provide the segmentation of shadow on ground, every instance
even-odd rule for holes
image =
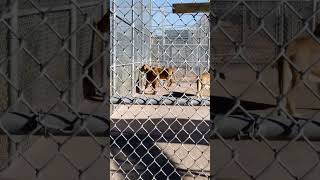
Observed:
[[[166,142],[164,143],[194,144],[209,145],[208,138],[210,127],[209,121],[205,121],[184,119],[167,118],[165,119],[160,118],[156,119],[138,119],[132,120],[128,123],[127,121],[119,119],[112,119],[116,124],[111,131],[111,151],[113,158],[120,169],[122,169],[121,173],[131,179],[134,178],[151,179],[155,176],[155,179],[170,179],[174,180],[179,179],[187,172],[183,172],[174,165],[164,153],[155,143]]]

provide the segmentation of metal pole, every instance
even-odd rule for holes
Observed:
[[[242,35],[241,39],[242,43],[245,43],[246,39],[246,29],[247,25],[246,18],[247,18],[246,13],[246,9],[244,5],[241,5],[242,17],[242,27],[241,32],[242,30],[241,34],[242,32],[241,37]]]
[[[209,49],[210,53],[209,55],[210,61],[209,59],[210,65],[210,67],[215,68],[214,65],[214,58],[213,60],[214,54],[214,44],[213,46],[214,41],[213,34],[214,34],[213,27],[215,26],[214,22],[214,17],[213,13],[214,13],[212,4],[213,6],[213,1],[210,1],[209,8]],[[210,127],[210,133],[208,134],[212,134],[213,132],[213,128],[215,123],[214,118],[215,120],[215,115],[214,110],[215,106],[213,104],[215,103],[211,103],[209,109],[210,107],[210,123],[209,121]],[[210,73],[210,96],[213,96],[215,91],[213,84],[213,81],[214,77],[213,73]],[[211,166],[210,169],[210,176],[212,176],[215,170],[213,166]],[[210,157],[215,157],[215,155],[212,150],[210,153]],[[208,141],[211,143],[209,145],[212,149],[213,144],[212,141]],[[213,159],[213,163],[215,160],[216,159]]]
[[[11,86],[7,89],[9,90],[8,95],[8,107],[11,107],[14,111],[18,110],[14,107],[13,107],[16,102],[17,104],[18,99],[18,93],[16,89],[15,88],[19,89],[18,68],[18,54],[16,51],[18,50],[19,44],[17,37],[14,37],[13,33],[9,31],[8,36],[9,41],[8,42],[8,47],[9,49],[8,53],[9,65],[9,76],[12,83],[13,87]],[[11,5],[11,12],[10,25],[13,31],[16,33],[18,32],[18,1],[16,0],[8,0],[9,3],[13,3]],[[8,136],[8,153],[9,159],[16,152],[17,148],[16,143],[15,143]],[[12,164],[11,163],[10,161],[8,165]]]
[[[174,61],[172,55],[173,57],[172,46],[173,45],[168,44],[168,47],[171,47],[169,48],[170,58],[170,62],[173,62]]]
[[[152,21],[150,21],[150,28],[149,43],[150,43],[149,46],[149,64],[151,64],[152,60],[152,41],[153,43],[151,35],[152,27]],[[154,1],[151,0],[149,1],[150,5],[150,17],[152,14],[152,10],[153,12],[152,6],[152,2]]]
[[[142,56],[141,58],[140,67],[144,64],[146,59],[146,55],[144,45],[145,39],[144,35],[145,37],[145,31],[146,27],[145,29],[144,18],[143,19],[144,15],[144,11],[142,10],[144,10],[143,6],[144,8],[143,0],[141,3],[141,0],[140,0],[141,8],[141,20],[142,24],[141,25],[142,30],[141,37],[142,35],[141,46],[141,52]],[[138,70],[139,78],[139,88],[142,89],[143,87],[143,83],[142,78],[143,80],[143,74],[139,71]]]
[[[210,47],[210,23],[209,18],[206,22],[206,26],[209,33],[208,32],[209,36],[209,37],[205,37],[208,39],[207,44],[208,42],[207,47],[207,53],[206,51],[207,55],[206,53],[207,62],[208,71],[210,68],[210,51],[211,53]],[[208,23],[209,21],[209,25]]]
[[[151,64],[152,60],[152,44],[153,40],[152,42],[151,32],[148,33],[150,33],[149,36],[149,44],[150,42],[149,47],[149,53],[148,51],[149,55],[149,64]],[[150,15],[151,17],[152,11],[152,0],[149,1],[150,5]],[[152,20],[150,22],[150,31],[152,31]],[[151,19],[150,17],[149,18]]]
[[[112,2],[113,17],[112,24],[112,28],[113,28],[111,32],[113,33],[112,46],[113,51],[112,58],[112,64],[113,68],[112,77],[112,95],[115,95],[116,93],[116,65],[117,67],[116,60],[116,46],[117,33],[116,22],[116,10],[117,12],[115,1],[114,3],[114,0]]]
[[[282,46],[284,42],[285,35],[284,34],[284,22],[285,10],[283,5],[281,5],[278,12],[280,17],[278,18],[279,22],[278,36],[279,42],[281,45]],[[282,74],[283,72],[282,67],[283,63],[284,63],[282,59],[280,60],[279,60],[277,64],[278,64],[278,79],[279,93],[281,97],[283,96],[284,92],[283,93],[282,78]],[[281,103],[279,102],[281,106],[283,106],[287,103],[282,101]],[[278,115],[280,115],[280,109],[278,112]],[[280,50],[277,51],[280,52]]]
[[[142,31],[141,36],[141,56],[142,54],[141,58],[142,58],[140,63],[141,67],[143,63],[145,58],[144,47],[144,31],[145,29],[143,21],[144,20],[143,17],[144,13],[143,8],[143,4],[140,0],[140,4],[141,6],[140,8],[141,12],[140,10],[141,16],[140,15],[141,19],[141,24],[142,22],[141,27],[142,28],[141,31]]]
[[[162,27],[162,61],[164,64],[165,62],[167,66],[168,65],[165,60],[165,46],[164,48],[165,42],[165,22],[164,24],[165,20],[165,13],[162,6],[161,8],[160,6],[160,11],[162,14],[162,24],[163,22]]]
[[[197,55],[197,62],[198,60],[197,64],[198,68],[198,72],[200,75],[201,71],[201,65],[200,67],[201,62],[199,52],[200,48],[199,47],[201,44],[200,31],[196,30],[197,35],[198,37],[199,43],[196,47]],[[200,29],[201,27],[201,21],[200,23]]]
[[[69,75],[71,83],[74,83],[75,83],[73,86],[70,90],[69,98],[69,102],[73,108],[74,107],[77,111],[79,107],[79,101],[78,103],[79,97],[79,92],[77,91],[78,87],[78,83],[76,83],[74,82],[77,80],[77,65],[75,61],[74,60],[73,61],[71,56],[69,56],[69,66],[70,68]],[[70,30],[70,34],[76,30],[77,28],[77,10],[75,6],[71,6],[70,13],[70,23],[71,21]],[[76,35],[72,35],[70,39],[70,48],[73,55],[77,57],[77,37]],[[72,4],[71,0],[70,3]]]
[[[109,77],[107,71],[110,64],[110,51],[108,50],[110,41],[109,38],[108,36],[107,38],[108,45],[107,43],[106,45],[104,41],[103,43],[102,41],[101,46],[102,44],[101,49],[102,47],[101,52],[107,51],[105,52],[107,52],[105,56],[102,59],[101,65],[102,63],[101,72],[101,84],[103,91],[107,91],[106,90],[109,86],[107,77],[108,78]],[[101,7],[101,12],[102,18],[109,10],[109,1],[105,2],[104,2]],[[107,27],[110,28],[110,24],[108,24]],[[107,32],[110,32],[109,28],[108,30],[107,28]],[[109,37],[109,33],[107,33],[107,37],[108,35]],[[110,69],[109,72],[110,74]],[[106,94],[108,95],[110,94]],[[110,19],[110,16],[109,17]]]
[[[131,26],[132,32],[131,36],[132,34],[132,58],[131,75],[131,92],[132,96],[134,94],[135,86],[135,73],[134,75],[135,71],[135,39],[134,32],[135,34],[134,29],[135,29],[134,16],[134,4],[135,0],[132,0],[132,4],[131,9],[132,7],[132,14],[131,12],[132,18],[132,24]]]
[[[19,46],[19,43],[17,39],[13,34],[12,32],[9,32],[8,37],[9,41],[9,52],[8,50],[9,56],[9,73],[10,79],[14,87],[10,86],[9,89],[9,99],[8,105],[11,106],[15,104],[17,102],[18,98],[18,94],[16,89],[14,88],[19,88],[18,77],[18,59],[17,52],[16,52]],[[18,31],[18,3],[19,2],[15,1],[12,5],[11,12],[12,16],[10,20],[10,24],[12,29],[16,34]]]
[[[312,30],[314,33],[314,31],[316,27],[316,16],[317,15],[313,16],[312,21]],[[319,0],[314,0],[312,1],[313,3],[313,13],[316,12],[317,8],[317,1]]]

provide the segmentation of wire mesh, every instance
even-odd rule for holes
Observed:
[[[97,23],[106,20],[102,18],[109,8],[109,4],[105,1],[55,0],[8,0],[0,2],[0,81],[1,87],[0,100],[0,149],[0,179],[107,179],[105,167],[109,157],[107,153],[109,128],[107,102],[106,96],[109,92],[102,83],[107,79],[106,74],[108,70],[109,54],[109,38],[106,38],[109,31],[108,25],[103,29],[97,28]],[[87,88],[90,88],[92,99],[87,98]],[[91,101],[95,98],[100,101]]]
[[[319,35],[316,27],[319,22],[318,17],[318,1],[236,1],[220,0],[210,2],[211,34],[211,66],[219,72],[224,72],[227,78],[224,82],[215,78],[212,82],[211,92],[217,100],[210,104],[214,107],[211,113],[213,121],[213,127],[211,133],[212,159],[211,178],[218,179],[318,179],[318,168],[319,160],[318,155],[319,137],[317,84],[318,80],[310,78],[313,70],[318,68],[317,63],[319,56],[311,50],[311,46],[301,43],[305,38],[314,43],[314,47],[319,47],[318,42]],[[295,102],[299,115],[293,113],[287,103]],[[303,48],[309,49],[310,54],[306,53],[302,57]],[[287,71],[285,68],[287,63],[291,70]],[[300,81],[300,84],[293,84]]]
[[[210,100],[208,87],[203,88],[203,98],[197,98],[196,82],[201,73],[209,69],[209,21],[206,13],[200,13],[195,15],[187,14],[173,14],[172,9],[173,3],[184,2],[171,0],[113,0],[111,4],[112,14],[112,65],[111,69],[112,77],[112,96],[110,100],[112,108],[110,129],[111,139],[111,179],[209,179],[209,155],[210,149],[207,136],[210,130],[209,113]],[[162,75],[159,69],[159,78],[163,75],[162,80],[152,79],[152,74],[156,67],[170,69],[164,69]],[[174,80],[171,86],[169,86],[171,69]],[[148,82],[158,82],[159,86],[148,86]],[[154,68],[154,69],[144,70],[145,64]]]

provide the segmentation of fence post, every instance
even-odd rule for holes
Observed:
[[[108,85],[107,87],[108,80],[106,79],[110,77],[110,61],[109,52],[111,52],[107,49],[109,49],[109,45],[110,39],[109,41],[110,29],[110,23],[108,26],[107,33],[106,33],[107,35],[103,37],[109,36],[107,38],[107,40],[108,44],[105,44],[105,42],[102,42],[101,52],[102,54],[105,50],[107,52],[103,59],[102,57],[101,78],[101,85],[104,93],[105,92],[110,92],[106,89],[110,86]],[[101,12],[102,18],[109,10],[109,8],[110,4],[108,0],[107,2],[103,2],[102,6],[101,7]],[[108,18],[110,19],[110,15]],[[109,20],[108,22],[110,22]],[[109,95],[108,93],[107,95]]]
[[[282,47],[284,43],[285,35],[284,31],[285,15],[285,9],[283,3],[279,8],[279,15],[278,22],[279,20],[278,33],[278,39],[281,46]],[[278,77],[279,95],[282,97],[284,93],[282,84],[283,84],[282,80],[283,72],[282,68],[284,61],[283,63],[283,59],[279,59],[277,63],[278,68]],[[279,102],[282,107],[286,104],[286,99],[285,101]],[[278,111],[278,115],[282,114],[281,113],[279,109]],[[279,50],[278,48],[278,54],[281,50],[281,49]]]
[[[145,31],[146,33],[145,29],[146,29],[144,22],[144,12],[145,14],[144,9],[143,2],[140,1],[141,7],[140,6],[141,18],[141,23],[142,21],[141,26],[142,30],[141,35],[142,38],[141,43],[141,53],[142,55],[139,68],[144,64],[145,64],[145,60],[147,59],[144,46],[145,38]],[[138,73],[139,79],[138,85],[140,89],[139,91],[141,91],[143,87],[143,75],[140,71],[139,69]]]
[[[132,32],[131,37],[132,35],[132,60],[131,64],[132,62],[131,69],[131,94],[134,95],[135,85],[135,35],[134,37],[135,31],[134,33],[135,28],[134,17],[135,11],[134,13],[135,7],[134,9],[135,3],[134,5],[135,1],[133,0],[132,1],[131,0],[132,4],[131,10],[132,12],[131,14],[132,22],[131,26]]]
[[[114,1],[112,1],[113,18],[112,19],[112,32],[110,29],[110,33],[114,34],[113,35],[112,40],[112,65],[113,69],[112,76],[112,95],[115,95],[116,91],[116,85],[117,87],[116,81],[117,79],[116,75],[117,77],[116,69],[117,71],[116,62],[117,57],[116,54],[116,41],[117,37],[116,20],[116,14],[117,10],[116,9],[116,5]]]
[[[316,21],[316,16],[317,15],[313,16],[312,21],[312,31],[314,31],[316,27],[317,22]],[[317,8],[318,0],[314,0],[312,1],[313,5],[313,12],[314,14],[317,10]]]
[[[149,55],[149,64],[153,63],[152,62],[152,55],[154,46],[153,45],[154,42],[151,37],[151,33],[149,31],[149,41],[150,45],[149,43],[149,48],[151,52],[152,53],[147,54]],[[150,8],[149,6],[150,10],[150,17],[153,12],[152,5],[153,4],[152,0],[149,1],[150,5]],[[150,29],[154,28],[152,27],[152,23],[150,20]],[[149,16],[148,18],[150,18]]]
[[[77,91],[78,87],[78,82],[74,82],[77,80],[77,65],[75,61],[74,60],[73,61],[71,56],[69,56],[69,65],[70,69],[69,72],[69,76],[71,83],[74,83],[72,87],[70,88],[69,97],[69,102],[73,108],[77,111],[79,110],[79,92]],[[77,34],[75,34],[71,35],[72,32],[74,32],[77,28],[77,10],[75,6],[71,4],[73,3],[70,1],[71,8],[70,9],[70,34],[71,36],[70,41],[70,49],[73,55],[75,55],[77,58]]]
[[[9,91],[9,100],[8,105],[11,106],[15,104],[17,102],[18,98],[18,93],[16,89],[14,88],[18,88],[18,57],[16,52],[15,52],[19,46],[19,43],[17,37],[14,37],[13,33],[9,31],[8,37],[9,41],[9,76],[11,81],[15,87],[10,86]],[[18,30],[18,4],[17,0],[10,0],[11,2],[13,1],[13,4],[11,4],[11,12],[10,25],[13,31],[17,32]]]
[[[12,107],[17,103],[18,99],[18,94],[17,89],[19,89],[19,85],[18,66],[18,56],[16,51],[19,46],[19,42],[17,38],[13,34],[9,29],[8,38],[9,42],[8,47],[9,67],[9,77],[14,87],[10,86],[9,85],[8,91],[9,89],[8,95],[9,93],[8,100],[8,107],[11,107],[14,112],[18,109],[16,107]],[[11,8],[11,12],[10,25],[15,34],[16,33],[18,32],[18,0],[8,0],[10,3]],[[8,153],[9,159],[14,154],[15,154],[17,148],[16,143],[11,140],[9,136],[8,139]],[[11,161],[7,164],[10,165]]]

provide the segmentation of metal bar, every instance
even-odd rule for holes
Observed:
[[[159,9],[161,10],[162,18],[162,25],[161,29],[162,33],[162,61],[166,63],[166,66],[168,66],[168,62],[166,62],[165,57],[165,48],[166,50],[165,45],[165,40],[166,34],[164,26],[165,22],[165,13],[163,8]]]
[[[313,16],[312,21],[312,30],[314,33],[314,31],[316,27],[316,16],[317,15]],[[318,0],[314,0],[312,1],[313,3],[313,13],[317,11],[317,8]]]
[[[115,33],[114,32],[114,29],[111,29],[111,21],[110,23],[111,17],[111,13],[109,13],[109,23],[107,27],[106,38],[107,41],[105,47],[104,47],[106,52],[105,59],[105,72],[104,76],[106,83],[105,81],[106,90],[105,94],[108,102],[109,100],[108,98],[110,97],[112,90],[116,86],[110,87],[111,83],[110,84],[111,70],[111,64],[113,59],[112,58],[110,52],[111,54],[111,48],[112,44],[111,39],[111,32]],[[111,12],[110,10],[111,8],[111,2],[113,3],[113,1],[106,1],[104,6],[104,10]],[[110,115],[110,111],[114,112],[113,111],[114,106],[110,108],[110,104],[108,103],[107,102],[107,106],[104,111],[106,111],[109,119]],[[108,127],[110,127],[110,123],[108,120],[107,125],[108,123]],[[108,129],[108,133],[110,133],[110,129]],[[104,135],[107,136],[107,134]],[[113,78],[113,80],[112,83],[114,80]]]
[[[9,76],[12,83],[15,87],[10,86],[9,91],[9,99],[8,106],[12,106],[17,102],[18,98],[18,93],[16,89],[17,88],[18,90],[19,86],[19,82],[18,65],[18,55],[17,51],[19,47],[19,43],[17,37],[14,36],[12,32],[9,31],[8,37],[9,41],[9,49],[8,53],[9,65]],[[10,25],[12,29],[16,34],[18,31],[18,15],[17,17],[18,9],[18,3],[16,0],[12,5],[11,12],[12,16],[10,20]]]
[[[188,47],[189,45],[192,46],[198,46],[200,44],[189,44],[188,42]],[[178,44],[175,43],[174,45],[177,46],[175,45],[186,46],[186,44],[180,44],[176,43]],[[169,46],[173,44],[163,44],[167,46]]]
[[[205,12],[209,12],[209,3],[176,3],[178,4],[173,4],[173,13],[194,13]]]
[[[117,36],[117,32],[115,20],[117,16],[116,13],[116,5],[114,1],[112,1],[113,18],[112,25],[113,30],[109,32],[111,32],[113,33],[112,46],[112,52],[113,50],[112,59],[112,64],[113,68],[112,79],[112,95],[115,95],[116,93],[116,85],[117,85],[115,80],[117,79],[116,76],[117,76],[116,71],[117,64],[116,63],[116,51],[117,43],[116,45]]]
[[[196,46],[197,56],[196,54],[197,59],[197,63],[199,75],[201,72],[201,65],[200,67],[201,62],[199,52],[199,48],[200,50],[199,46],[200,45]],[[201,42],[200,37],[200,33],[197,29],[196,34],[197,34],[199,38],[199,42]]]
[[[141,56],[140,66],[138,67],[142,67],[143,64],[145,64],[145,61],[147,57],[146,56],[145,48],[144,47],[145,37],[144,33],[145,35],[145,30],[146,28],[144,22],[144,7],[143,2],[140,1],[141,7],[140,11],[141,15],[141,20],[142,24],[141,26],[143,34],[142,32],[141,35],[141,50],[142,58]],[[137,86],[141,89],[143,89],[143,75],[139,70],[138,72],[138,85],[135,86]],[[152,49],[148,50],[151,51],[151,50]]]
[[[9,107],[14,110],[18,110],[13,106],[17,103],[18,99],[18,94],[17,89],[19,89],[19,75],[18,52],[15,51],[17,51],[19,47],[19,43],[17,37],[14,36],[12,32],[9,31],[8,35],[9,41],[8,51],[9,67],[9,76],[13,86],[16,86],[14,87],[11,86],[7,89],[9,90],[8,95],[8,107]],[[18,2],[17,0],[13,1],[12,0],[8,0],[8,2],[12,3],[11,5],[11,9],[10,13],[11,13],[10,25],[12,29],[16,33],[18,33]],[[9,157],[16,153],[17,148],[15,143],[12,141],[10,137],[8,137],[8,155]],[[9,162],[10,166],[11,162]]]
[[[135,0],[130,1],[132,2],[132,14],[131,12],[132,18],[131,16],[132,20],[131,29],[132,33],[131,31],[132,39],[132,50],[131,48],[132,54],[132,59],[131,76],[131,92],[132,96],[135,92],[134,90],[135,90],[135,61],[135,33],[134,29],[135,31],[134,15],[135,14],[134,11],[135,10],[134,5]]]
[[[73,87],[70,88],[69,95],[69,102],[74,108],[78,110],[79,106],[79,102],[80,96],[78,91],[76,90],[79,89],[78,84],[77,82]],[[70,4],[71,9],[70,10],[70,29],[69,33],[71,34],[73,32],[77,29],[77,10],[75,6],[71,6]],[[69,74],[70,82],[74,82],[78,79],[77,72],[77,63],[73,60],[71,56],[69,56],[69,65],[70,69],[69,70]],[[70,49],[72,53],[75,57],[79,57],[77,55],[77,36],[75,33],[70,39]]]
[[[208,49],[207,47],[208,51],[206,56],[207,58],[207,65],[209,68],[210,70],[210,61],[211,53],[210,55],[211,51],[211,47],[210,49],[211,45],[210,36],[210,21],[208,17],[209,25],[208,26],[209,38],[206,34],[207,38],[206,36],[208,44]]]
[[[247,21],[247,14],[246,9],[244,5],[241,5],[242,16],[242,20],[241,24],[242,22],[241,31],[241,41],[242,41],[241,43],[245,44],[246,40],[246,29],[248,26],[246,19]]]
[[[149,52],[150,50],[149,57],[149,64],[151,64],[152,60],[152,54],[151,56],[152,52],[152,44],[153,42],[152,41],[151,32],[148,33],[150,33],[149,40],[149,44],[150,42],[149,47]],[[152,0],[149,1],[150,5],[150,14],[153,14],[152,5],[153,4]],[[152,31],[152,21],[150,21],[150,31]]]
[[[109,14],[109,21],[106,22],[109,22],[109,23],[107,26],[107,32],[105,36],[108,36],[107,41],[107,45],[105,42],[101,42],[101,52],[105,51],[108,53],[102,58],[101,67],[101,84],[103,91],[107,91],[106,90],[109,86],[108,79],[109,75],[108,77],[107,71],[111,72],[109,71],[111,70],[106,67],[110,67],[110,53],[109,48],[110,38],[110,13]],[[104,2],[101,7],[101,12],[102,18],[109,10],[110,3],[107,1],[108,2]],[[106,94],[109,95],[109,93]]]
[[[214,35],[214,31],[213,30],[215,26],[214,10],[212,7],[214,6],[212,6],[214,2],[212,1],[210,1],[209,12],[209,52],[210,50],[209,55],[210,68],[215,69],[216,66],[214,56],[215,58],[214,49],[215,49],[214,44],[215,43],[213,33]],[[213,109],[216,107],[214,105],[210,105],[210,121],[211,119],[210,126],[210,134],[212,134],[213,129],[213,125],[215,117],[215,113],[213,113]],[[210,73],[210,96],[212,96],[216,93],[213,84],[214,84],[213,80],[214,78],[214,74],[212,73]],[[214,169],[212,166],[210,169],[210,175],[212,175],[214,171]],[[211,152],[210,155],[212,157],[215,155]],[[210,143],[210,147],[212,147],[212,143]]]
[[[285,37],[284,32],[284,26],[285,20],[284,18],[285,14],[285,10],[282,4],[280,8],[279,6],[278,14],[279,12],[279,17],[277,18],[279,22],[278,30],[277,35],[278,33],[278,38],[279,42],[281,45],[282,46],[284,42]],[[281,58],[277,63],[278,69],[277,67],[278,73],[278,82],[279,94],[282,96],[284,94],[283,89],[282,83],[283,84],[282,80],[283,72],[282,68],[283,64],[283,60]],[[278,102],[283,106],[286,105],[284,104],[286,103],[282,101],[282,103]],[[279,116],[280,114],[280,110],[277,112]],[[278,49],[278,54],[280,51],[280,49]]]

